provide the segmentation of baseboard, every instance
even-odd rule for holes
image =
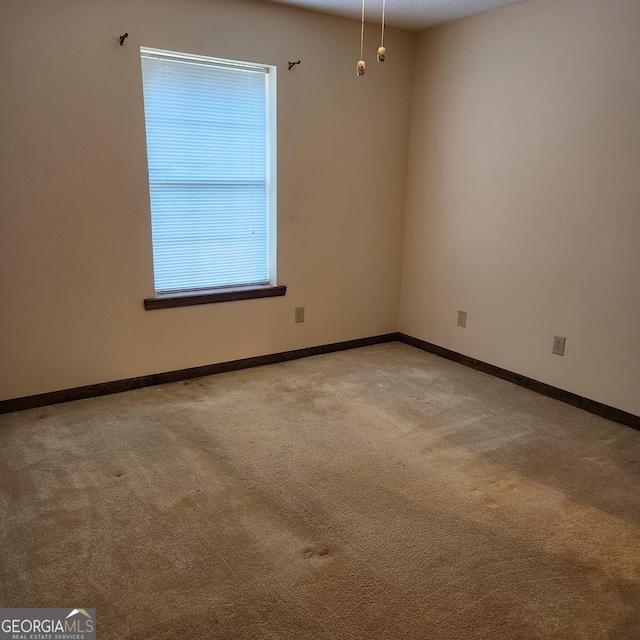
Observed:
[[[398,333],[398,340],[404,343],[505,380],[539,393],[624,425],[640,430],[640,416],[635,415],[561,389],[512,372],[439,346],[402,333]]]
[[[0,401],[0,414],[18,411],[94,397],[113,394],[136,389],[226,372],[271,364],[323,354],[389,342],[398,341],[398,333],[386,334],[305,348],[185,369],[96,384]]]
[[[0,414],[18,411],[94,397],[113,394],[136,389],[253,367],[273,364],[323,354],[389,342],[398,341],[494,376],[624,425],[640,430],[640,416],[635,415],[504,369],[402,333],[390,333],[381,335],[248,358],[97,384],[0,401]]]

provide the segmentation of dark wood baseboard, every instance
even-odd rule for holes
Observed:
[[[82,399],[118,393],[125,391],[253,367],[266,365],[323,354],[389,342],[398,341],[494,376],[624,425],[640,430],[640,416],[635,415],[501,368],[402,333],[390,333],[381,335],[231,361],[103,383],[0,401],[0,414],[18,411]]]
[[[391,333],[382,335],[311,347],[220,363],[108,382],[0,401],[0,414],[18,411],[77,400],[123,392],[141,388],[253,367],[266,365],[328,353],[389,342],[398,340],[398,333]]]
[[[439,346],[399,332],[398,340],[404,343],[505,380],[526,388],[608,419],[640,430],[640,416],[635,415],[561,389],[512,372]]]

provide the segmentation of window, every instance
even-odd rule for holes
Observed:
[[[275,277],[275,67],[141,48],[152,229],[153,263],[156,298],[195,296],[235,288],[267,290],[266,295],[283,295],[272,291]],[[203,302],[231,299],[222,295]]]

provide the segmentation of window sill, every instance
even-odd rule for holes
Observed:
[[[276,286],[266,285],[264,286],[255,286],[219,289],[204,290],[196,292],[171,293],[144,300],[144,308],[148,310],[216,303],[268,297],[284,296],[286,292],[286,286]]]

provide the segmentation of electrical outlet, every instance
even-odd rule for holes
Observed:
[[[303,307],[296,307],[295,310],[295,323],[300,323],[304,322],[305,318],[304,316],[305,308]]]
[[[459,327],[466,328],[467,312],[465,311],[460,311],[459,309],[458,314],[457,324]]]
[[[553,343],[552,353],[558,355],[563,356],[564,354],[566,338],[558,336],[554,336]]]

